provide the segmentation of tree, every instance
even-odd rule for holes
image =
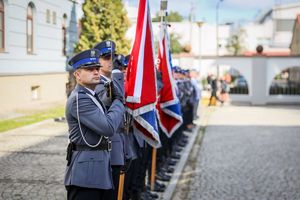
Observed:
[[[79,40],[74,50],[77,52],[91,48],[96,44],[102,41],[110,39],[116,43],[116,49],[117,53],[128,54],[130,47],[130,41],[124,37],[130,25],[129,19],[127,17],[127,13],[121,0],[109,0],[111,1],[103,0],[85,0],[85,1],[82,7],[84,15],[81,21],[81,32]]]
[[[228,44],[226,46],[227,50],[234,55],[238,55],[242,54],[245,48],[244,47],[244,37],[245,31],[241,29],[240,30],[236,32],[238,33],[232,35],[229,39]]]
[[[178,12],[174,11],[170,11],[170,13],[168,13],[167,20],[169,22],[179,22],[183,21],[183,18]],[[161,21],[161,17],[159,16],[159,12],[157,12],[155,17],[151,20],[154,22],[159,22]]]
[[[82,7],[84,15],[81,21],[81,31],[79,40],[74,49],[75,53],[92,48],[96,44],[102,41],[110,39],[116,43],[116,49],[117,53],[120,53],[125,55],[129,53],[130,47],[130,41],[125,38],[125,35],[130,25],[129,19],[127,17],[127,13],[121,0],[85,0],[85,1]],[[69,96],[76,84],[75,78],[72,71],[69,71],[69,75],[66,94]]]
[[[183,51],[183,47],[182,46],[179,42],[180,36],[176,34],[172,33],[170,35],[170,45],[171,53],[177,54]]]

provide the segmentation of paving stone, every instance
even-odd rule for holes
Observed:
[[[295,200],[300,200],[300,122],[300,107],[253,107],[249,106],[241,107],[230,106],[217,109],[212,115],[206,129],[204,137],[197,158],[192,181],[190,181],[187,193],[183,195],[183,199],[190,199],[213,200],[211,199],[234,200],[240,199],[249,200],[255,199],[264,200],[280,200],[284,199]]]

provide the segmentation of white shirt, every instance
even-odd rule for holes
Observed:
[[[85,88],[93,95],[95,95],[95,91],[90,89],[86,87]]]

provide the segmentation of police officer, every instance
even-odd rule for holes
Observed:
[[[67,198],[72,200],[95,199],[104,199],[104,195],[105,191],[113,188],[112,177],[111,179],[110,157],[111,143],[108,137],[114,135],[121,121],[124,112],[123,97],[113,84],[112,87],[112,104],[107,112],[105,108],[100,100],[95,95],[95,88],[99,81],[99,64],[98,60],[99,54],[99,50],[91,49],[82,52],[76,55],[68,62],[75,70],[74,74],[77,84],[75,88],[68,98],[66,105],[66,116],[69,128],[69,138],[70,142],[68,146],[68,151],[67,158],[68,162],[66,170],[64,183],[67,190]]]
[[[110,108],[112,102],[110,95],[110,84],[112,83],[117,86],[117,87],[124,97],[124,79],[123,74],[120,69],[122,68],[116,60],[115,49],[115,44],[112,40],[107,40],[97,44],[94,48],[100,51],[99,62],[101,66],[99,73],[101,81],[96,87],[96,92],[98,96],[104,103],[107,109]],[[112,168],[112,176],[113,180],[114,188],[106,192],[105,196],[107,200],[109,199],[113,200],[117,199],[118,195],[119,180],[121,168],[125,165],[125,148],[126,144],[124,138],[124,116],[122,115],[123,120],[119,125],[117,132],[113,135],[110,138],[112,142],[111,160],[110,160]]]

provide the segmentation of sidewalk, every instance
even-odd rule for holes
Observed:
[[[0,199],[10,200],[14,199],[24,199],[28,200],[37,199],[56,199],[61,200],[66,199],[66,192],[63,183],[64,174],[66,162],[65,159],[65,152],[68,141],[67,134],[67,123],[55,122],[52,120],[47,120],[42,122],[5,132],[0,134]],[[164,193],[160,193],[161,199],[170,199],[176,187],[177,182],[196,138],[199,129],[199,125],[192,133],[185,133],[189,136],[189,143],[182,152],[181,160],[176,164],[176,168],[168,187]],[[205,118],[201,117],[201,120],[197,121],[198,125]]]
[[[294,200],[300,199],[300,122],[300,106],[268,106],[264,107],[244,106],[226,106],[211,108],[213,111],[207,125],[204,136],[202,141],[196,142],[193,149],[201,144],[201,148],[197,151],[197,147],[194,156],[192,152],[177,186],[173,199],[209,200],[214,199],[230,200],[235,199],[257,199],[262,200],[266,199],[279,200],[285,199]]]
[[[54,120],[47,120],[42,122],[2,133],[0,133],[0,199],[6,200],[17,199],[50,199],[65,199],[66,195],[63,183],[64,172],[66,163],[65,158],[65,150],[68,142],[67,135],[67,123],[62,123],[54,122]]]
[[[202,112],[201,118],[197,121],[198,127],[191,133],[185,133],[190,136],[189,143],[183,151],[181,159],[177,164],[173,176],[164,193],[160,194],[161,199],[167,200],[172,199],[176,200],[187,199],[220,199],[224,200],[235,199],[297,199],[300,195],[300,107],[286,107],[272,106],[262,107],[240,106],[224,106],[222,107],[206,107]],[[64,171],[66,163],[65,158],[65,149],[68,143],[67,134],[67,124],[46,119],[46,121],[0,134],[0,199],[10,200],[15,199],[66,199],[66,194],[63,184]]]

